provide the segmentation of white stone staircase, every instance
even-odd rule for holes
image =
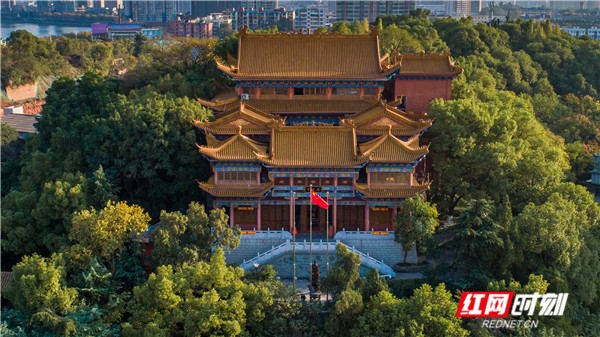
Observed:
[[[328,248],[330,253],[335,254],[337,244],[345,245],[350,251],[360,256],[361,261],[361,265],[378,270],[381,276],[395,277],[395,273],[391,267],[383,262],[383,260],[378,260],[367,254],[365,254],[351,246],[346,245],[339,240],[329,242],[329,243],[321,241],[317,242],[313,242],[311,247],[310,242],[304,241],[295,243],[295,249],[297,254],[308,254],[311,250],[315,254],[320,254],[325,253]],[[259,253],[254,257],[249,260],[244,260],[240,266],[246,271],[253,269],[260,265],[263,265],[276,258],[284,254],[293,252],[294,243],[287,239],[285,242],[279,245],[275,246],[265,252]]]
[[[404,252],[401,244],[395,241],[393,231],[347,231],[345,229],[336,233],[333,240],[338,240],[347,245],[355,247],[358,251],[367,252],[373,257],[378,260],[382,260],[387,264],[391,266],[404,262]],[[414,245],[409,251],[407,256],[406,263],[417,263],[417,257],[416,248]]]

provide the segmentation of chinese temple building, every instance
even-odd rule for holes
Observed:
[[[299,233],[308,232],[311,218],[314,233],[326,233],[326,211],[318,207],[309,208],[309,186],[330,204],[329,214],[330,236],[343,229],[366,231],[394,231],[393,219],[403,199],[428,191],[430,185],[423,163],[428,151],[428,145],[421,142],[420,137],[433,123],[426,113],[429,102],[436,98],[450,99],[451,80],[463,70],[453,65],[449,55],[380,55],[378,33],[374,28],[369,35],[346,35],[325,33],[303,34],[299,32],[272,34],[249,34],[243,29],[239,33],[238,58],[230,57],[227,64],[219,64],[218,69],[235,82],[236,96],[226,99],[200,102],[214,111],[215,120],[193,122],[206,134],[206,145],[199,146],[199,152],[210,161],[214,175],[207,181],[198,185],[211,196],[214,207],[225,207],[229,213],[231,225],[238,225],[242,230],[281,229],[291,231],[295,222]],[[294,191],[298,198],[292,211],[291,195]]]

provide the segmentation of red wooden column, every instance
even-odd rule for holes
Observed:
[[[260,97],[261,91],[259,87],[256,87],[255,90],[255,96],[258,100]]]
[[[294,216],[293,203],[293,177],[290,177],[290,199],[289,218],[289,229],[293,236],[294,230],[293,225],[294,221],[293,216]]]
[[[293,87],[289,87],[288,90],[288,98],[291,99],[293,98],[294,93],[294,89]]]
[[[234,217],[234,206],[232,205],[230,205],[230,227],[234,227],[235,226]]]
[[[333,230],[334,236],[337,231],[337,188],[334,192],[333,205]],[[337,175],[335,178],[334,176],[334,187],[337,187],[338,179]]]
[[[332,89],[331,87],[327,87],[326,90],[327,99],[331,99],[332,93]]]
[[[258,199],[257,216],[257,230],[261,230],[261,206],[260,199]]]
[[[365,231],[369,231],[370,229],[370,219],[369,208],[368,201],[365,201]]]

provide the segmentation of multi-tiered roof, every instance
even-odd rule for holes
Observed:
[[[308,81],[326,79],[332,80],[351,79],[379,79],[391,74],[399,68],[399,64],[391,65],[382,58],[379,52],[379,38],[376,30],[372,27],[371,34],[349,35],[322,33],[316,31],[312,34],[305,34],[298,32],[275,34],[248,34],[246,29],[240,30],[237,60],[230,57],[228,65],[218,64],[218,69],[235,80],[267,79],[278,80],[304,80]]]
[[[419,136],[433,124],[426,114],[416,114],[398,109],[399,102],[387,102],[381,98],[384,83],[395,75],[422,75],[432,71],[454,77],[463,70],[453,65],[448,54],[430,56],[424,54],[380,56],[377,30],[372,29],[370,34],[360,35],[283,33],[277,34],[248,34],[246,30],[240,31],[237,58],[230,57],[227,64],[218,64],[219,70],[236,82],[238,93],[250,92],[250,100],[242,100],[239,95],[227,99],[199,102],[215,111],[216,119],[212,121],[195,121],[195,126],[206,132],[207,145],[199,146],[199,151],[212,162],[243,163],[267,168],[306,169],[335,169],[348,168],[381,167],[389,169],[374,172],[403,171],[406,167],[413,168],[428,154],[428,146],[420,145]],[[355,182],[353,186],[358,195],[367,198],[405,198],[426,191],[430,185],[426,182],[413,182],[412,177],[409,184],[402,185]],[[215,197],[247,197],[268,196],[274,181],[236,184],[221,184],[212,178],[208,182],[200,183],[200,187]],[[359,96],[331,96],[335,88],[358,88]],[[295,95],[295,91],[305,88],[321,88],[327,95]],[[288,88],[284,95],[260,95],[260,88]],[[325,116],[330,122],[311,120],[311,116]],[[376,89],[375,94],[365,95],[368,88]]]

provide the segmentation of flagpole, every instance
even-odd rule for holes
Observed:
[[[327,277],[329,274],[329,224],[329,193],[328,191],[326,195],[327,201],[327,206],[326,227],[326,267]],[[329,301],[329,297],[328,290],[327,291],[327,301]]]
[[[328,206],[326,210],[327,210],[326,223],[326,245],[327,243],[326,250],[326,270],[328,273],[329,269],[329,193],[328,191],[326,195],[327,201],[327,206]]]
[[[293,224],[293,230],[292,228],[293,234],[293,285],[295,291],[296,289],[296,244],[295,246],[296,239],[295,241],[296,231],[295,210],[295,196],[296,192],[292,192],[291,196]]]
[[[312,284],[312,266],[311,268],[312,260],[312,195],[313,191],[312,188],[312,184],[310,184],[310,198],[311,198],[310,202],[309,219],[310,217],[309,230],[310,241],[309,248],[309,272],[311,284]]]

